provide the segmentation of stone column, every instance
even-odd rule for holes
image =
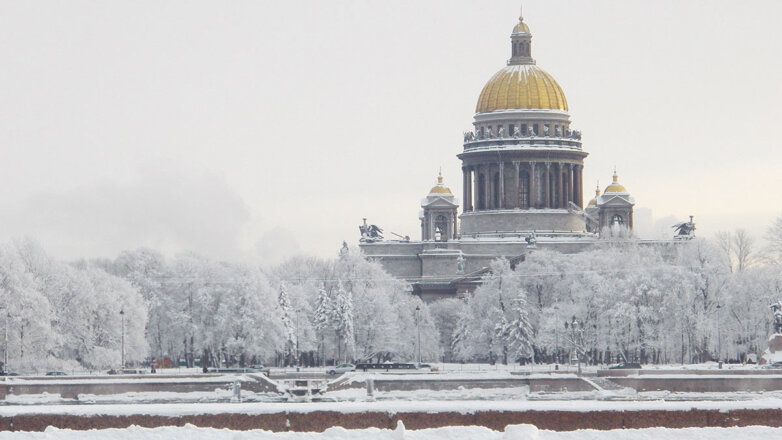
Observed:
[[[473,210],[471,178],[471,167],[463,167],[463,212],[468,212]]]
[[[520,180],[519,176],[520,170],[520,161],[514,161],[513,163],[515,170],[515,178],[514,176],[516,200],[513,204],[513,208],[521,208],[520,198]]]
[[[573,168],[573,164],[569,163],[567,165],[567,194],[565,207],[567,208],[570,205],[566,202],[572,202],[574,199],[573,191],[574,185],[573,179],[574,177]]]
[[[562,176],[563,172],[562,167],[562,163],[557,163],[557,178],[558,200],[558,208],[562,209],[565,205],[564,200],[564,186],[562,183]]]
[[[551,203],[550,172],[551,162],[545,162],[544,182],[544,208],[551,208]]]
[[[457,238],[458,224],[458,216],[454,213],[452,216],[453,226],[452,233],[450,238],[455,240]]]
[[[529,191],[529,197],[528,201],[529,205],[529,208],[536,208],[536,187],[535,183],[536,177],[535,168],[536,162],[530,162]],[[517,176],[518,174],[518,168],[517,170]]]
[[[582,190],[583,190],[581,181],[582,177],[582,165],[575,165],[574,184],[574,189],[575,199],[574,203],[581,208],[583,208],[583,199]]]
[[[491,168],[489,164],[483,164],[484,174],[484,194],[486,197],[484,202],[484,206],[487,210],[491,209],[491,205],[492,199],[491,192],[493,184],[491,176]]]
[[[480,202],[482,195],[482,189],[479,184],[480,169],[480,165],[474,166],[473,175],[473,186],[475,189],[474,193],[475,199],[474,201],[475,209],[476,210],[480,209]]]
[[[504,185],[504,162],[500,161],[498,165],[499,167],[499,186],[498,207],[496,208],[503,209],[504,207],[505,192]]]

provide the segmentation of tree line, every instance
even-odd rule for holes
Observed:
[[[782,299],[782,217],[769,230],[767,251],[761,254],[750,237],[742,231],[679,243],[649,245],[630,239],[607,240],[581,253],[564,254],[542,249],[532,250],[519,265],[497,259],[472,295],[426,303],[411,293],[411,286],[386,274],[378,262],[366,260],[356,248],[331,259],[296,257],[274,267],[212,260],[190,252],[167,258],[150,248],[123,252],[115,258],[64,262],[54,259],[32,240],[17,240],[0,246],[0,317],[3,361],[8,360],[7,369],[25,371],[56,369],[98,369],[119,367],[123,335],[126,360],[132,364],[168,360],[174,365],[228,366],[257,364],[292,365],[320,365],[359,360],[386,361],[422,361],[561,362],[577,359],[594,363],[633,360],[658,363],[686,363],[712,360],[741,361],[762,353],[772,325],[768,305]]]

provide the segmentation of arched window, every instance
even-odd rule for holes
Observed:
[[[438,215],[435,220],[435,232],[434,237],[435,241],[447,241],[448,237],[448,232],[447,234],[448,226],[446,217],[442,215]]]
[[[529,174],[524,171],[520,171],[519,176],[519,197],[518,206],[522,209],[527,209],[530,207],[529,204],[530,197],[529,196]]]
[[[610,225],[612,226],[616,225],[621,226],[623,225],[624,221],[622,216],[618,214],[616,214],[612,217]]]

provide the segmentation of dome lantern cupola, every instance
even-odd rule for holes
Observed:
[[[440,171],[437,178],[437,184],[433,187],[431,189],[429,194],[452,194],[450,189],[444,185],[443,179],[441,171]]]
[[[614,169],[613,179],[611,184],[605,188],[604,193],[628,193],[627,189],[623,185],[619,183],[618,179],[618,175],[616,169]]]
[[[598,180],[597,186],[595,190],[595,197],[591,200],[589,201],[588,206],[596,206],[597,204],[598,197],[602,194],[601,193],[599,185],[599,181]]]
[[[532,36],[529,27],[523,20],[523,15],[520,13],[518,25],[516,24],[511,35],[512,51],[512,56],[507,63],[509,65],[534,65],[535,63],[531,56],[531,40]]]
[[[420,217],[422,232],[422,241],[446,241],[456,239],[458,228],[457,220],[458,216],[458,201],[447,186],[444,185],[442,174],[440,171],[437,180],[437,184],[430,190],[428,195],[422,200]]]

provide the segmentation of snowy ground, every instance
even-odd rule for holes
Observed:
[[[141,438],[148,439],[183,440],[220,439],[231,440],[431,440],[647,440],[733,440],[745,438],[756,440],[782,439],[782,428],[759,427],[725,428],[689,428],[681,429],[653,428],[634,430],[619,430],[605,431],[583,430],[568,432],[557,432],[540,430],[530,425],[507,426],[504,433],[477,426],[460,427],[452,427],[418,430],[406,430],[402,424],[394,430],[383,430],[374,428],[359,430],[347,430],[336,427],[321,433],[275,433],[260,430],[244,431],[235,431],[224,429],[201,428],[189,425],[182,427],[141,428],[135,426],[124,429],[113,429],[82,431],[63,430],[51,428],[39,433],[17,432],[0,432],[0,440],[20,440],[24,439],[39,440],[53,439],[62,440],[78,439],[93,440],[133,440]]]

